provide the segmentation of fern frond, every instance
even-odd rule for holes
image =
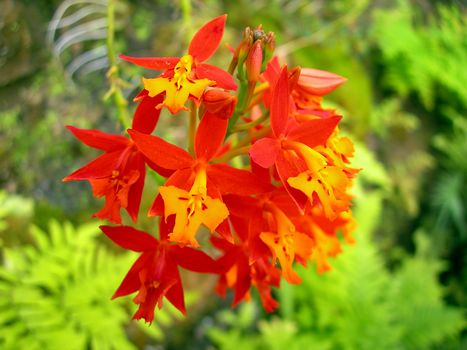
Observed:
[[[118,303],[110,301],[110,296],[130,263],[128,256],[115,256],[97,245],[98,226],[94,223],[75,228],[69,223],[61,224],[51,220],[47,233],[36,227],[31,229],[31,235],[37,246],[25,246],[14,250],[4,249],[4,266],[0,267],[0,329],[0,348],[8,349],[135,349],[127,339],[124,326],[128,318],[126,311]]]

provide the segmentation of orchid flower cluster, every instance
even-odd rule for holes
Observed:
[[[261,27],[245,30],[243,39],[237,48],[230,48],[233,57],[227,71],[205,62],[216,52],[222,38],[226,19],[225,14],[208,22],[195,34],[189,45],[187,53],[181,57],[136,58],[120,55],[123,60],[151,70],[163,71],[155,78],[141,78],[144,87],[135,99],[137,103],[131,127],[125,136],[67,126],[75,137],[88,146],[101,150],[103,154],[66,177],[63,181],[88,180],[95,197],[105,197],[105,206],[93,216],[118,225],[100,227],[104,234],[122,248],[141,253],[114,294],[113,298],[136,293],[134,301],[139,307],[133,318],[152,322],[156,305],[161,308],[164,297],[184,314],[186,313],[180,269],[218,275],[216,292],[225,297],[228,290],[232,290],[234,306],[250,297],[250,289],[256,288],[266,311],[271,312],[279,306],[272,293],[272,287],[279,288],[281,279],[293,284],[301,283],[301,279],[294,269],[294,262],[305,265],[311,260],[321,273],[329,269],[328,259],[341,251],[340,234],[350,244],[355,223],[350,208],[350,189],[353,177],[359,171],[349,166],[354,146],[349,138],[339,136],[338,125],[341,118],[335,111],[322,106],[323,97],[345,82],[344,78],[328,72],[309,68],[289,68],[273,56],[274,33],[265,33]],[[166,180],[160,187],[147,216],[159,217],[158,237],[122,224],[121,209],[125,210],[136,225],[147,171],[154,171]],[[189,119],[187,151],[153,134],[162,109],[166,109],[173,115],[186,110]]]

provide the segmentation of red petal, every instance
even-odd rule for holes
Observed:
[[[231,243],[234,243],[228,220],[226,219],[221,224],[220,223],[216,229],[216,232],[218,232],[222,238]]]
[[[328,139],[335,129],[341,118],[340,116],[335,116],[328,118],[323,118],[310,120],[300,124],[288,134],[287,138],[295,140],[305,144],[312,148],[321,145],[325,144]]]
[[[219,273],[217,264],[214,260],[202,251],[193,249],[188,247],[181,247],[177,245],[170,245],[170,253],[173,260],[176,264],[182,267],[187,270],[202,273]]]
[[[133,293],[139,289],[141,285],[141,282],[139,276],[139,272],[146,264],[148,260],[153,254],[145,254],[143,253],[135,262],[130,269],[123,280],[118,288],[113,295],[112,298],[113,299]]]
[[[140,58],[132,57],[124,55],[119,55],[120,58],[127,61],[142,67],[154,70],[165,70],[170,69],[175,67],[178,62],[179,62],[180,58],[176,57],[160,57]]]
[[[146,172],[145,165],[143,157],[140,153],[136,153],[133,160],[132,159],[132,164],[128,164],[128,168],[138,170],[139,176],[136,182],[132,185],[131,189],[128,194],[128,204],[126,210],[132,219],[135,224],[137,221],[140,206],[145,180]]]
[[[236,234],[240,239],[241,242],[246,242],[248,239],[248,222],[249,220],[243,217],[235,216],[230,214],[229,218],[232,226]]]
[[[203,26],[198,31],[194,36],[191,41],[189,46],[188,53],[194,57],[198,62],[202,62],[208,59],[215,52],[219,45],[223,35],[226,19],[227,15],[222,15],[210,21]]]
[[[213,246],[217,248],[219,250],[221,250],[225,252],[231,252],[237,247],[222,238],[214,236],[210,236],[210,240]],[[226,266],[222,265],[223,266],[218,269],[224,273],[233,265],[233,259],[230,265],[227,264]],[[225,258],[226,254],[224,256],[217,260],[218,264],[221,259]]]
[[[263,193],[271,191],[274,188],[268,183],[264,183],[253,174],[245,170],[236,169],[224,164],[215,164],[209,166],[207,169],[207,173],[210,181],[217,187],[222,194],[230,194],[247,195]]]
[[[252,146],[249,151],[250,156],[253,161],[259,165],[264,168],[268,168],[272,166],[275,162],[278,154],[281,150],[280,142],[276,139],[270,138],[263,138],[256,141]]]
[[[149,92],[145,89],[144,89],[140,91],[133,99],[134,102],[141,101],[144,97],[148,96]]]
[[[184,299],[184,293],[182,284],[179,271],[174,263],[169,263],[169,266],[165,272],[173,276],[177,282],[168,290],[165,296],[169,301],[171,303],[184,315],[186,315],[186,309]]]
[[[100,226],[100,228],[104,233],[107,236],[115,243],[121,247],[125,249],[134,251],[138,252],[142,252],[156,249],[159,243],[154,237],[147,233],[142,231],[137,230],[129,226]]]
[[[250,158],[250,162],[251,168],[252,173],[254,174],[263,181],[266,182],[271,182],[271,176],[269,168],[265,168],[259,165],[254,161],[251,160],[251,156]]]
[[[133,120],[132,125],[132,129],[133,129],[146,134],[151,134],[155,128],[157,124],[161,111],[161,109],[156,109],[157,105],[163,102],[163,94],[158,95],[154,97],[147,96],[142,97],[141,101],[138,105],[135,111]]]
[[[271,126],[275,136],[277,137],[284,133],[288,118],[289,108],[289,100],[288,75],[287,66],[284,66],[281,71],[279,78],[273,89],[270,109],[271,117]]]
[[[215,66],[208,64],[197,64],[195,73],[197,79],[201,79],[206,78],[212,80],[216,82],[215,86],[221,88],[229,90],[237,90],[237,85],[233,77],[227,72]]]
[[[259,204],[257,199],[252,197],[245,196],[231,195],[223,195],[223,201],[226,205],[228,207],[229,211],[232,215],[237,216],[242,218],[246,218],[250,217],[251,213],[258,208]]]
[[[326,71],[308,68],[302,68],[299,76],[298,85],[306,91],[315,95],[322,96],[327,94],[331,92],[346,81],[347,79],[335,74]]]
[[[167,178],[171,176],[176,170],[172,169],[166,169],[158,166],[151,161],[146,157],[145,160],[146,164],[152,169],[157,172],[157,173],[163,177]]]
[[[193,161],[192,157],[187,152],[180,148],[165,141],[159,137],[155,136],[147,135],[131,129],[129,129],[128,132],[140,151],[153,162],[160,167],[167,169],[180,169],[190,167]]]
[[[120,160],[121,151],[114,151],[116,152],[106,153],[100,156],[81,168],[75,171],[69,175],[64,178],[63,181],[86,180],[103,178],[111,175],[112,171],[116,168]]]
[[[266,66],[266,70],[262,73],[262,77],[266,80],[267,80],[273,87],[276,82],[280,74],[280,69],[281,71],[279,60],[277,56],[274,56],[268,63]]]
[[[308,199],[302,192],[297,190],[293,188],[287,183],[287,179],[290,177],[296,176],[307,168],[305,166],[301,166],[298,162],[293,161],[289,158],[288,158],[284,152],[280,152],[276,161],[276,169],[281,181],[285,188],[300,210],[303,213],[306,204]]]
[[[80,129],[72,126],[66,126],[69,131],[73,133],[75,137],[88,146],[108,152],[123,148],[129,145],[130,141],[129,139],[123,136],[114,134],[110,134],[97,130]]]
[[[222,119],[217,117],[209,112],[205,112],[198,127],[195,140],[195,151],[198,159],[210,160],[216,153],[218,151],[224,140],[228,123],[228,119]]]
[[[237,272],[234,299],[232,303],[232,308],[236,305],[244,298],[246,293],[249,291],[251,284],[250,267],[248,262],[248,258],[243,254],[239,254],[237,262]]]

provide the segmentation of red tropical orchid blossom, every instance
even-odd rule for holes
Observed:
[[[325,143],[334,130],[341,118],[337,116],[313,119],[299,124],[289,114],[289,87],[287,66],[281,70],[280,75],[272,92],[271,109],[271,119],[272,137],[266,137],[255,142],[249,152],[254,162],[265,168],[274,166],[284,186],[300,208],[304,208],[307,198],[287,180],[304,172],[310,165],[323,164],[323,157],[311,148]]]
[[[279,288],[282,279],[291,284],[301,283],[301,278],[294,267],[296,263],[306,266],[311,261],[320,274],[332,268],[328,260],[343,252],[337,233],[342,233],[346,243],[353,243],[352,234],[356,224],[352,216],[350,190],[353,179],[358,172],[350,163],[354,150],[351,139],[339,135],[340,116],[335,110],[322,108],[323,98],[346,80],[336,74],[315,69],[281,66],[277,58],[273,57],[274,35],[263,31],[262,26],[245,30],[243,39],[236,49],[231,49],[233,56],[228,69],[238,80],[221,68],[205,63],[217,49],[222,37],[226,19],[225,14],[208,22],[194,35],[186,54],[181,57],[137,58],[125,56],[120,58],[146,68],[164,71],[154,79],[143,79],[144,89],[134,98],[137,103],[128,137],[72,127],[67,127],[82,143],[105,152],[97,158],[68,176],[64,180],[88,180],[96,197],[105,197],[105,207],[93,216],[121,225],[121,208],[125,209],[136,224],[147,170],[156,172],[159,185],[148,214],[159,218],[159,238],[127,226],[100,226],[105,235],[121,247],[140,254],[114,294],[114,298],[137,293],[133,300],[139,306],[133,318],[152,323],[156,306],[160,308],[165,298],[185,315],[184,293],[179,269],[218,275],[216,290],[223,298],[232,293],[232,307],[252,298],[251,289],[256,287],[265,311],[272,312],[280,306],[273,296],[273,288]],[[162,106],[174,114],[184,109],[187,99],[194,101],[189,120],[188,151],[152,134],[157,125]],[[202,228],[210,230],[209,239],[200,239]],[[216,261],[203,251],[215,252]]]
[[[143,78],[144,87],[148,92],[148,96],[153,97],[165,93],[165,97],[164,101],[158,104],[157,108],[167,107],[172,114],[176,114],[180,110],[187,109],[184,104],[189,97],[199,100],[207,87],[214,86],[230,90],[236,90],[237,86],[231,75],[215,66],[205,63],[217,49],[222,38],[227,15],[223,15],[212,20],[207,23],[195,34],[190,43],[188,53],[181,57],[138,58],[120,55],[121,58],[135,64],[149,69],[160,70],[165,70],[162,75],[154,79],[147,79]]]
[[[170,235],[170,240],[183,244],[190,244],[195,247],[199,245],[195,237],[197,230],[201,224],[209,228],[212,233],[229,215],[227,208],[220,198],[224,194],[235,193],[248,195],[267,191],[270,187],[264,184],[251,173],[220,164],[210,164],[209,162],[218,150],[224,138],[228,121],[206,113],[200,123],[195,141],[196,159],[182,149],[168,143],[156,136],[146,135],[133,130],[129,130],[130,135],[140,151],[151,161],[162,168],[176,170],[164,186],[160,187],[159,191],[164,203],[164,215],[166,219],[173,214],[176,218],[174,232]],[[160,199],[156,199],[150,211],[151,215],[161,215]]]
[[[63,181],[85,180],[89,181],[92,187],[94,196],[99,197],[104,196],[106,201],[103,209],[93,216],[103,219],[107,219],[115,223],[121,223],[120,209],[124,208],[135,223],[137,221],[139,208],[145,179],[145,162],[142,155],[137,149],[131,140],[120,135],[109,134],[96,130],[86,130],[68,126],[68,128],[80,141],[91,147],[99,149],[106,152],[88,164],[65,177]]]
[[[170,227],[161,221],[161,240],[157,239],[145,232],[137,230],[129,226],[100,226],[101,230],[115,243],[125,249],[141,253],[140,257],[135,262],[114,294],[113,299],[139,291],[133,301],[140,306],[132,318],[137,319],[143,318],[149,323],[153,322],[155,306],[162,307],[162,298],[164,297],[185,315],[186,311],[182,284],[178,267],[182,267],[192,271],[203,273],[217,273],[218,269],[215,261],[203,252],[186,247],[169,244],[165,237]]]

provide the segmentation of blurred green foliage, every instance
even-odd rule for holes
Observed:
[[[0,268],[0,292],[1,296],[0,315],[0,346],[4,349],[85,349],[134,349],[125,334],[124,324],[128,322],[128,313],[120,306],[110,305],[109,298],[130,263],[128,256],[117,256],[97,245],[97,238],[99,231],[95,223],[86,224],[74,229],[69,223],[62,225],[55,221],[51,221],[47,233],[36,227],[32,227],[30,233],[36,245],[25,245],[20,248],[4,249],[4,266]]]
[[[84,25],[84,36],[99,29],[94,27],[105,20],[105,6],[61,0],[4,0],[0,14],[0,185],[0,230],[2,266],[0,270],[0,347],[7,348],[16,337],[32,348],[71,339],[90,348],[105,348],[117,344],[127,348],[158,344],[167,349],[206,349],[212,341],[222,349],[238,348],[253,349],[366,349],[454,349],[467,343],[458,335],[465,323],[458,309],[466,306],[467,274],[467,224],[466,220],[467,192],[467,92],[465,88],[467,53],[466,7],[459,1],[399,0],[340,0],[173,1],[118,0],[116,11],[116,52],[140,56],[176,56],[182,54],[193,31],[210,18],[225,12],[229,15],[224,41],[235,46],[244,27],[260,25],[276,34],[278,55],[289,63],[331,71],[349,78],[347,83],[332,94],[327,102],[343,114],[343,130],[358,142],[354,166],[362,168],[355,193],[359,218],[358,243],[335,260],[333,272],[320,276],[310,271],[301,271],[305,284],[298,286],[283,285],[278,294],[282,304],[279,314],[266,318],[251,302],[235,312],[227,311],[217,314],[210,298],[198,299],[189,292],[188,299],[198,307],[188,322],[174,325],[175,312],[159,313],[158,326],[126,325],[129,298],[120,303],[108,300],[131,262],[131,258],[116,254],[96,236],[95,225],[73,227],[59,222],[86,222],[101,202],[92,198],[86,183],[63,184],[60,179],[98,154],[78,144],[63,126],[68,124],[120,133],[120,129],[112,100],[102,101],[108,89],[104,51],[105,37],[79,40],[53,55],[58,42],[73,37],[75,25]],[[67,4],[67,17],[94,5],[92,12],[75,23],[58,28],[51,41],[47,41],[48,27],[58,6]],[[152,74],[128,63],[119,65],[119,76],[129,83],[123,88],[129,102],[140,86],[139,76]],[[184,118],[163,118],[156,132],[176,143],[184,143]],[[211,62],[226,67],[231,54],[223,46]],[[142,207],[148,207],[156,190],[151,182]],[[149,220],[140,224],[149,231],[155,224]],[[93,60],[76,61],[84,56]],[[30,229],[30,222],[41,228]]]

